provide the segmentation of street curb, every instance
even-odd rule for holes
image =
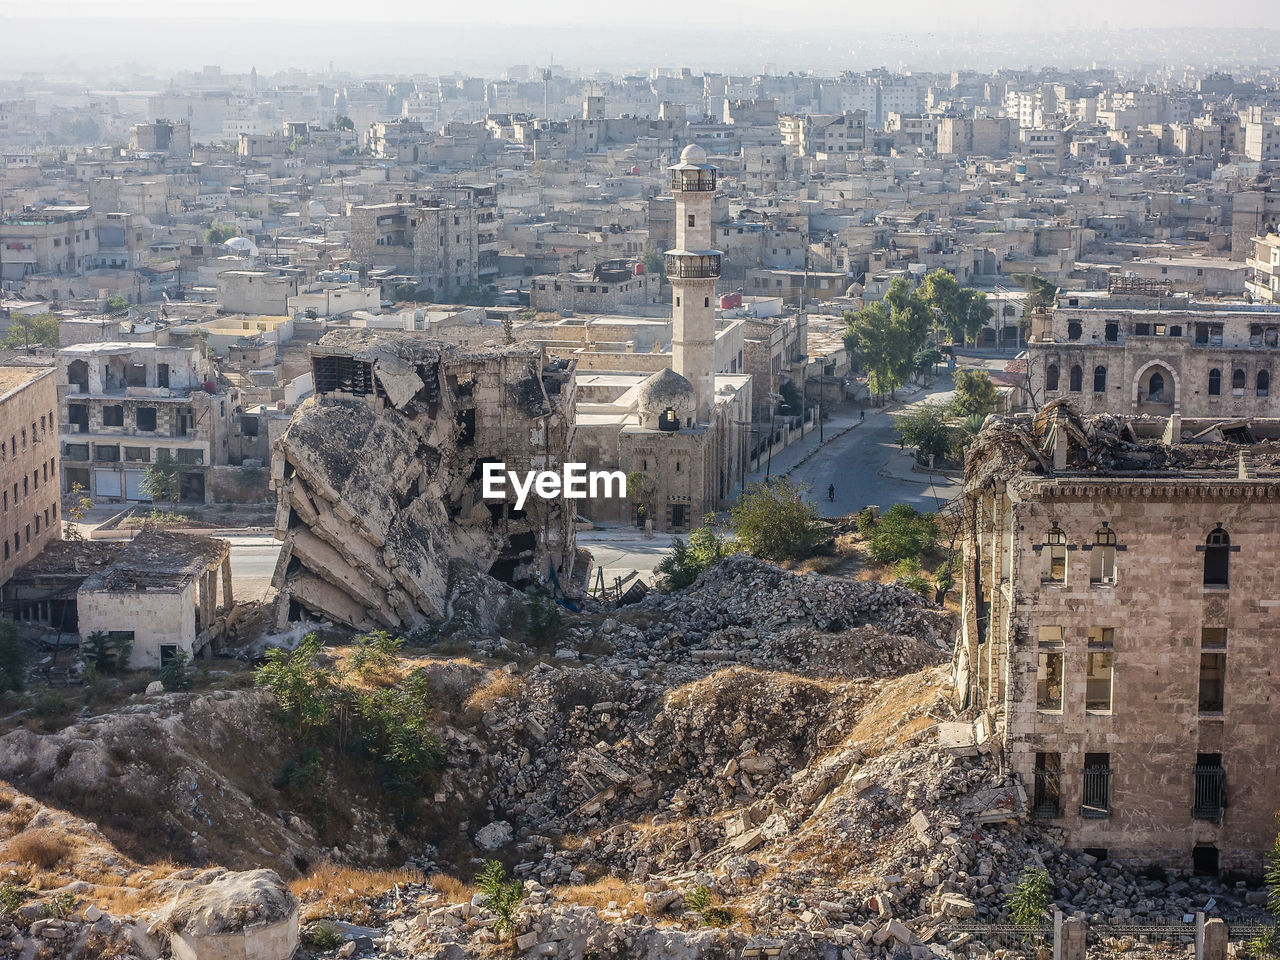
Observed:
[[[820,442],[813,450],[808,453],[800,460],[785,471],[782,475],[788,477],[796,469],[800,467],[820,451],[822,447],[844,436],[861,425],[865,421],[860,421],[853,424],[831,437]]]

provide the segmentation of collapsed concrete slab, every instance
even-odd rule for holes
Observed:
[[[161,912],[157,929],[168,934],[169,947],[175,960],[287,960],[297,950],[299,926],[297,899],[274,871],[261,869],[236,874],[215,868],[178,885],[173,897]]]
[[[279,592],[278,623],[314,615],[359,629],[403,629],[421,622],[450,620],[461,598],[469,609],[497,619],[503,609],[502,583],[519,589],[544,576],[552,564],[563,581],[573,572],[575,514],[569,501],[531,497],[517,510],[513,493],[504,501],[483,498],[482,473],[485,462],[502,462],[510,471],[556,470],[572,459],[574,391],[573,363],[548,359],[540,348],[528,345],[465,349],[407,334],[353,330],[330,333],[310,349],[316,394],[301,405],[273,450],[272,483],[277,495],[276,536],[284,542],[273,581]],[[495,603],[476,604],[476,592],[493,588]]]

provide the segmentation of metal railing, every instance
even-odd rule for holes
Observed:
[[[1054,937],[1054,928],[1048,924],[1029,926],[1010,924],[996,924],[969,922],[961,922],[947,925],[939,930],[939,934],[950,949],[956,952],[969,943],[978,943],[988,949],[1001,949],[1015,956],[1034,958],[1039,956],[1043,949],[1052,945]]]
[[[666,273],[668,278],[683,279],[712,279],[719,278],[721,271],[721,259],[720,255],[691,258],[675,255],[666,257]]]
[[[1090,767],[1083,770],[1083,789],[1080,815],[1091,820],[1110,817],[1110,782],[1112,772],[1109,767]]]
[[[1221,819],[1226,806],[1226,778],[1225,769],[1220,766],[1196,766],[1195,771],[1195,788],[1192,812],[1193,818],[1216,821]]]
[[[715,170],[699,170],[697,171],[673,171],[671,183],[673,191],[684,192],[707,192],[716,190],[717,176]]]

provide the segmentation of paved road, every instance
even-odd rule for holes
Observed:
[[[595,566],[603,566],[605,585],[612,588],[615,577],[626,577],[633,571],[650,586],[654,583],[653,569],[671,549],[673,537],[669,534],[655,533],[653,539],[646,539],[641,531],[632,528],[615,526],[580,532],[577,537],[578,545],[591,551],[594,560],[590,571],[591,585],[595,584]]]
[[[282,544],[269,535],[263,536],[232,536],[227,538],[231,544],[231,563],[234,596],[238,600],[262,600],[268,589]]]
[[[909,503],[918,509],[932,511],[959,491],[959,484],[938,475],[932,483],[928,475],[911,472],[911,455],[899,449],[894,414],[905,408],[896,408],[887,413],[881,410],[868,411],[866,421],[845,435],[819,448],[811,437],[802,441],[806,452],[817,449],[813,456],[791,471],[790,478],[810,485],[810,492],[823,516],[838,516],[856,512],[872,503],[885,509],[899,502]],[[952,397],[951,382],[941,381],[911,402],[910,406],[929,400],[944,402]],[[828,484],[836,486],[836,499],[831,503],[827,498]]]

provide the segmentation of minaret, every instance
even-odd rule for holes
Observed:
[[[706,152],[692,143],[682,151],[679,163],[670,167],[676,212],[676,248],[665,253],[667,276],[673,287],[672,365],[675,372],[683,376],[694,386],[696,401],[696,423],[710,423],[714,399],[715,313],[714,297],[721,266],[721,252],[712,248],[712,201],[717,181],[717,167],[706,162]]]

